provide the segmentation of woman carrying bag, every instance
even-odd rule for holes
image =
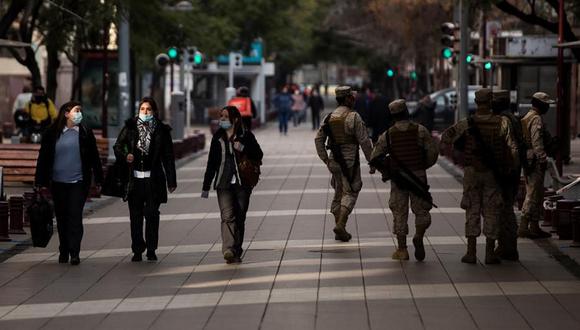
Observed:
[[[139,112],[137,116],[126,121],[124,127],[121,131],[113,148],[118,164],[124,164],[126,170],[119,172],[126,173],[131,177],[122,180],[128,182],[127,193],[130,215],[132,245],[131,246],[133,253],[132,262],[142,261],[142,254],[147,250],[147,260],[156,261],[157,257],[155,252],[158,246],[158,236],[160,216],[159,210],[160,204],[167,202],[167,190],[171,193],[176,189],[176,173],[172,139],[170,134],[171,128],[158,119],[158,108],[156,102],[151,97],[144,97],[139,104]],[[145,218],[145,240],[143,236],[143,224]]]
[[[241,116],[237,108],[232,106],[225,106],[220,113],[220,127],[213,136],[211,143],[203,185],[202,198],[208,198],[210,187],[213,180],[216,191],[221,215],[222,252],[227,264],[241,262],[242,250],[244,235],[246,214],[249,206],[250,196],[253,188],[257,183],[263,153],[253,133],[243,128]]]
[[[80,250],[83,233],[82,219],[84,206],[92,183],[93,177],[98,191],[103,180],[101,162],[95,138],[91,130],[82,124],[82,108],[79,102],[72,101],[66,103],[61,107],[54,123],[43,135],[36,168],[35,184],[42,189],[50,189],[52,194],[59,238],[59,263],[66,263],[70,260],[71,265],[78,265],[80,261]]]

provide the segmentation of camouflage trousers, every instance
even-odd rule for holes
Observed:
[[[531,221],[539,222],[543,217],[543,208],[544,186],[544,177],[545,171],[543,167],[537,166],[526,173],[526,196],[522,208],[522,217],[527,217]]]
[[[353,181],[349,183],[347,176],[343,175],[342,171],[338,163],[334,160],[330,160],[328,166],[332,175],[331,184],[335,191],[331,206],[331,213],[337,215],[341,207],[341,206],[347,208],[350,215],[355,205],[359,193],[362,188],[362,182],[360,170],[360,163],[355,163],[355,165],[347,169]]]
[[[463,196],[461,202],[461,206],[466,212],[465,236],[480,236],[482,231],[481,224],[481,219],[483,216],[483,233],[487,238],[494,239],[498,239],[499,229],[499,220],[504,204],[502,193],[491,171],[477,171],[472,167],[466,167],[464,172],[463,187]]]
[[[394,234],[397,236],[406,236],[409,232],[408,224],[409,206],[409,201],[413,213],[415,216],[415,227],[422,226],[426,228],[430,226],[431,222],[431,218],[430,211],[432,207],[430,203],[418,197],[414,194],[400,188],[391,180],[391,187],[390,196],[388,204],[393,214],[394,220]]]

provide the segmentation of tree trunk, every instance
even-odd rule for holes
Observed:
[[[57,47],[51,42],[47,42],[46,46],[47,50],[47,58],[46,81],[46,90],[47,94],[50,99],[55,100],[56,98],[56,93],[58,86],[57,75],[60,64],[59,55]]]

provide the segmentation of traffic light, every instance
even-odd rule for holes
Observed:
[[[386,73],[387,77],[392,78],[394,77],[395,73],[396,72],[392,69],[390,68],[388,69],[387,69]]]
[[[177,47],[173,46],[167,50],[167,55],[172,62],[177,62],[179,59],[179,51]]]
[[[167,65],[170,61],[170,60],[169,56],[165,53],[161,53],[157,55],[155,59],[155,62],[158,67],[163,67]]]
[[[232,53],[234,52],[230,53],[230,65],[237,69],[242,68],[243,64],[243,55],[240,53]]]
[[[441,43],[444,47],[441,54],[444,59],[451,59],[456,51],[456,45],[459,41],[459,37],[455,34],[460,30],[457,24],[449,22],[446,22],[441,25],[442,38],[441,36]]]
[[[202,65],[203,61],[203,54],[195,47],[187,47],[184,52],[185,61],[186,64],[191,66],[194,67],[198,67]]]
[[[474,55],[472,54],[468,54],[466,57],[466,61],[468,64],[472,63],[474,59]]]
[[[410,74],[410,78],[413,80],[417,80],[418,76],[416,71],[411,71]]]
[[[489,71],[490,70],[493,68],[493,65],[491,61],[486,61],[483,66],[485,70]]]

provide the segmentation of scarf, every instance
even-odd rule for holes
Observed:
[[[138,142],[137,144],[137,148],[142,151],[143,154],[148,155],[150,150],[151,138],[154,131],[156,127],[156,120],[154,119],[149,122],[145,122],[138,118],[137,119],[137,125],[139,136]]]

